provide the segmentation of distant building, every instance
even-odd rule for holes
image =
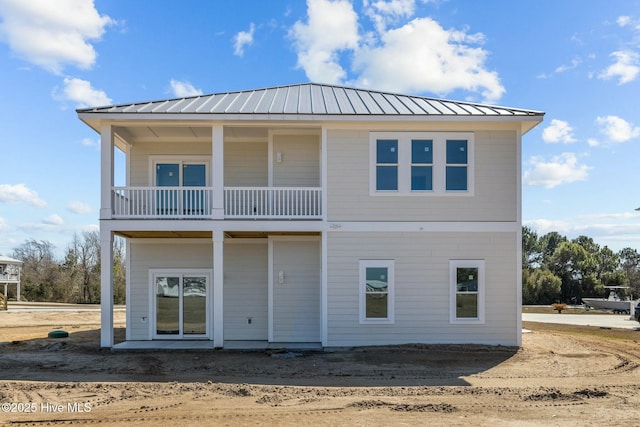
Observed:
[[[521,344],[521,137],[543,120],[543,112],[316,84],[304,84],[77,110],[80,119],[101,135],[101,224],[102,266],[112,265],[114,235],[126,238],[126,341],[122,347],[222,347],[231,348],[286,347],[328,347],[414,343],[473,343],[517,345]],[[102,268],[102,347],[113,347],[113,272]],[[126,155],[124,186],[114,185],[114,148]]]
[[[8,257],[0,256],[0,286],[4,284],[4,296],[8,298],[8,287],[11,285],[15,285],[16,289],[16,293],[15,295],[16,301],[20,301],[21,297],[20,280],[22,261],[14,259]]]

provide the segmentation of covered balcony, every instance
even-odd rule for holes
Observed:
[[[112,219],[213,219],[213,187],[156,186],[152,187],[137,186],[133,187],[112,187]],[[224,219],[322,219],[321,189],[314,187],[224,187]]]

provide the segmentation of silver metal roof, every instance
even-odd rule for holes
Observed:
[[[78,114],[94,113],[129,114],[197,114],[220,115],[303,115],[402,116],[476,116],[511,117],[544,116],[543,112],[537,111],[472,103],[398,94],[323,84],[307,83],[260,89],[204,95],[182,98],[81,109],[77,110]]]

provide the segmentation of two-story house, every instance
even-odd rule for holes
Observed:
[[[413,343],[474,343],[520,345],[521,336],[521,137],[543,120],[543,112],[315,84],[313,83],[77,110],[80,119],[101,135],[101,194],[100,227],[103,266],[112,265],[114,235],[126,238],[126,341],[117,345],[127,348],[140,347],[208,348],[327,347]],[[101,346],[113,347],[113,272],[103,267],[101,281],[102,325]],[[124,186],[114,185],[114,150],[122,150],[126,159]]]

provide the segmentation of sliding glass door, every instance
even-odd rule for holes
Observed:
[[[158,272],[153,274],[153,285],[155,293],[155,328],[154,333],[155,337],[161,339],[207,338],[210,328],[208,318],[209,304],[208,299],[210,274],[197,272]]]

